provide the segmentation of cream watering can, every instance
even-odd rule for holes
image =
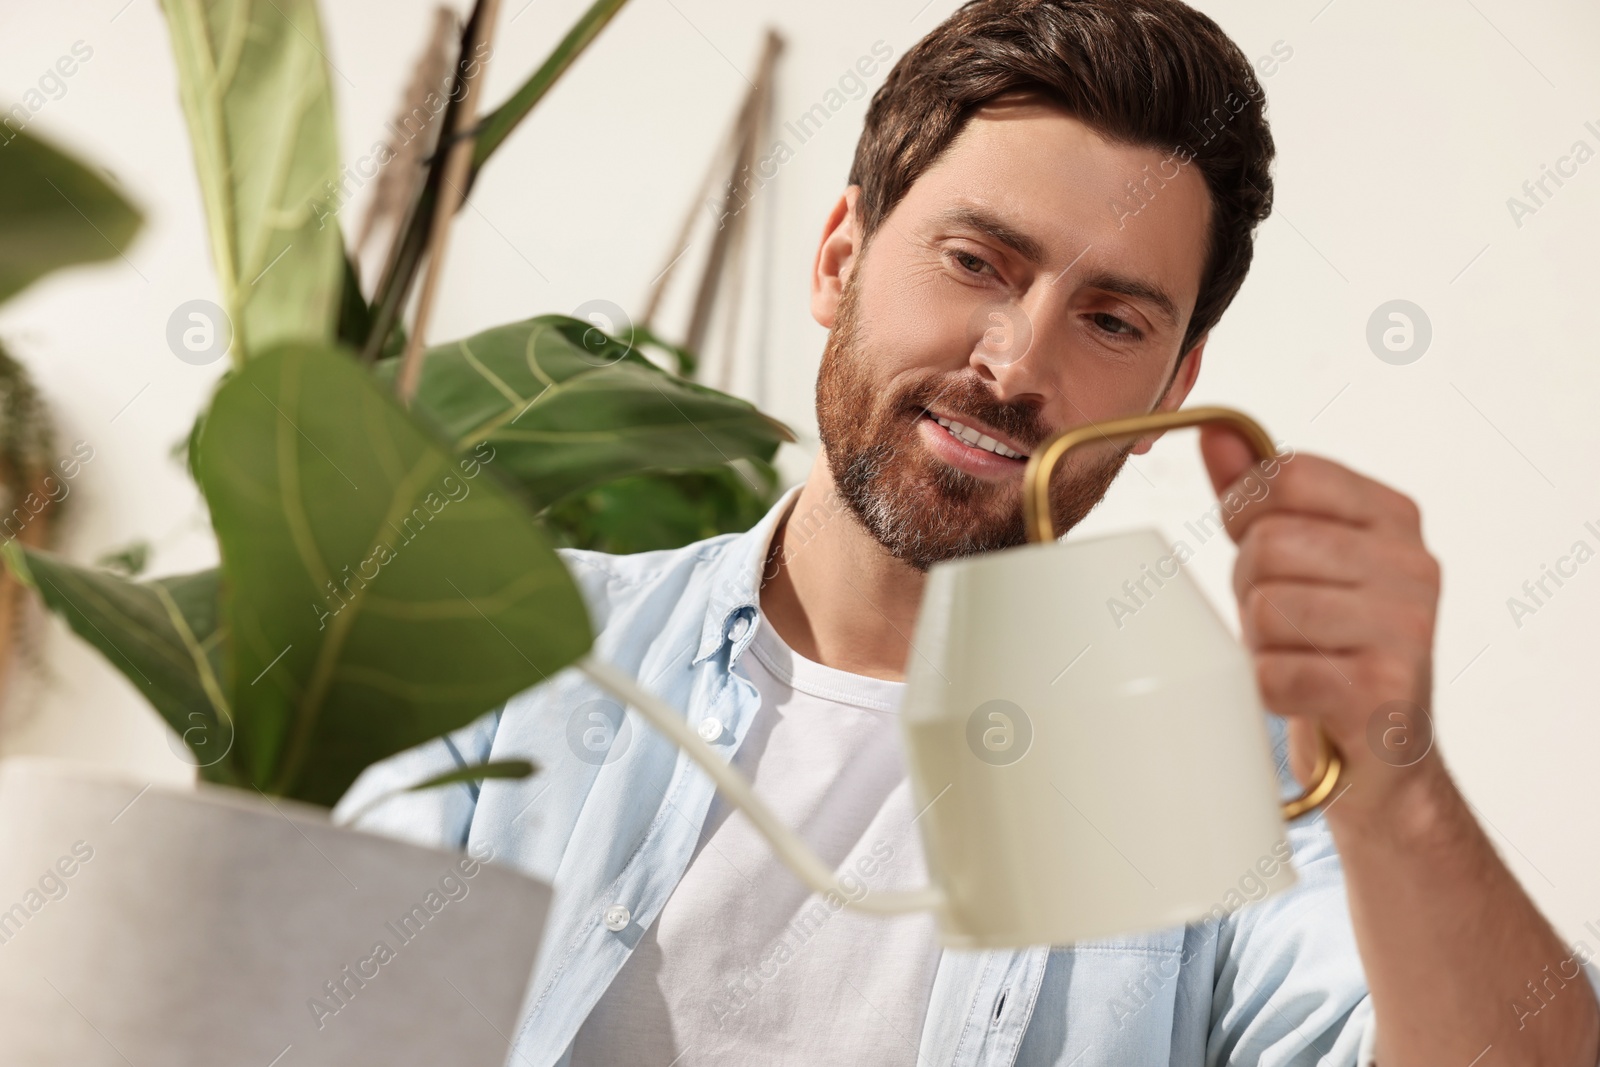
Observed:
[[[1198,408],[1090,424],[1054,437],[1030,458],[1024,477],[1024,512],[1031,545],[936,564],[927,575],[899,717],[931,886],[922,890],[855,895],[752,791],[747,781],[697,736],[681,714],[610,665],[588,658],[578,666],[685,750],[813,891],[837,893],[850,907],[886,914],[933,910],[945,945],[969,949],[1061,944],[1182,925],[1294,885],[1284,823],[1328,801],[1342,763],[1324,734],[1311,788],[1280,805],[1266,724],[1249,659],[1161,537],[1149,529],[1067,543],[1055,541],[1049,510],[1049,474],[1067,452],[1087,442],[1124,440],[1159,431],[1219,421],[1241,432],[1263,461],[1277,453],[1265,430],[1246,415],[1226,408]]]

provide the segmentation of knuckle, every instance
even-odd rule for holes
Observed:
[[[1302,454],[1297,458],[1304,461],[1295,463],[1285,462],[1279,466],[1275,481],[1285,485],[1297,483],[1304,476],[1303,472],[1307,469],[1315,466],[1318,457]]]
[[[1403,633],[1412,645],[1425,647],[1431,644],[1434,622],[1434,614],[1432,610],[1420,605],[1415,605],[1403,614]]]
[[[1256,661],[1255,672],[1258,689],[1263,700],[1269,707],[1277,707],[1283,702],[1287,684],[1287,672],[1279,657],[1262,657]]]
[[[1302,657],[1292,656],[1265,656],[1258,658],[1256,665],[1256,680],[1263,702],[1275,709],[1290,707],[1303,702],[1312,685],[1312,679]]]
[[[1266,572],[1265,564],[1269,562],[1268,550],[1259,537],[1252,532],[1240,541],[1234,565],[1235,576],[1241,583],[1259,581]]]
[[[1266,595],[1258,588],[1252,588],[1247,598],[1242,621],[1252,635],[1259,637],[1269,632],[1272,624],[1277,618],[1276,609],[1272,607]]]
[[[1396,656],[1386,653],[1373,653],[1361,658],[1357,670],[1362,688],[1381,699],[1399,699],[1408,695],[1411,687],[1410,672],[1404,662]]]
[[[1393,507],[1397,515],[1408,528],[1420,528],[1421,522],[1421,511],[1419,506],[1409,495],[1393,490]]]
[[[1266,515],[1259,519],[1248,538],[1255,568],[1259,573],[1268,574],[1280,573],[1292,564],[1298,549],[1300,537],[1299,523],[1296,518],[1282,513]]]
[[[1423,551],[1422,556],[1421,567],[1425,584],[1437,595],[1442,585],[1442,566],[1439,560],[1429,552]]]

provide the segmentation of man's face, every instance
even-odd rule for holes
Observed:
[[[1024,542],[1020,483],[1026,456],[1051,435],[1087,422],[1178,406],[1192,383],[1203,343],[1178,368],[1179,347],[1197,296],[1209,232],[1210,201],[1199,170],[1166,152],[1111,144],[1050,104],[1022,101],[993,105],[978,112],[934,165],[918,178],[861,250],[853,205],[825,235],[814,280],[813,312],[830,331],[818,383],[818,421],[827,461],[840,493],[874,537],[896,557],[916,567]],[[1097,503],[1131,451],[1148,448],[1140,444],[1075,451],[1058,469],[1052,492],[1056,530],[1065,532]],[[1127,184],[1142,185],[1142,208]]]

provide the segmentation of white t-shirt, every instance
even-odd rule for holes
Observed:
[[[578,1032],[572,1067],[756,1065],[914,1064],[940,951],[930,914],[887,917],[857,912],[805,888],[743,816],[717,796],[700,843],[679,885]],[[755,638],[735,669],[757,685],[761,707],[733,761],[753,781],[756,792],[841,876],[852,876],[863,892],[921,888],[926,882],[896,715],[904,685],[843,672],[799,657],[761,617]]]

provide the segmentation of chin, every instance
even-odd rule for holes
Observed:
[[[1008,548],[1027,542],[1016,487],[993,485],[952,470],[945,475],[901,480],[890,490],[862,494],[864,499],[841,493],[866,529],[891,556],[924,573],[936,563]]]

